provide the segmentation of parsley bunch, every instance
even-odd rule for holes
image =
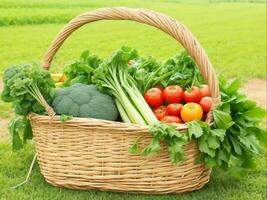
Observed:
[[[144,156],[150,156],[155,154],[158,153],[161,147],[159,142],[164,142],[167,144],[168,148],[169,156],[172,163],[178,163],[184,160],[184,153],[183,146],[187,144],[188,142],[188,138],[186,133],[181,133],[177,130],[175,125],[162,123],[162,121],[150,126],[149,132],[153,135],[153,138],[151,142],[148,146],[143,149],[141,154]],[[138,146],[139,138],[138,138],[129,149],[130,154],[131,153],[138,153],[139,151]]]

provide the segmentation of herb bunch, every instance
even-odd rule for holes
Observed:
[[[1,97],[3,101],[12,103],[14,110],[15,114],[17,114],[14,119],[11,120],[9,124],[9,130],[12,137],[13,149],[20,149],[27,140],[32,138],[32,133],[30,123],[27,117],[28,113],[33,112],[40,114],[45,114],[45,110],[42,105],[43,97],[47,103],[51,105],[55,94],[54,87],[55,89],[55,84],[51,77],[49,72],[43,69],[36,63],[30,64],[15,65],[11,66],[5,70],[3,78],[4,84],[4,88]]]
[[[259,156],[267,142],[267,135],[266,130],[260,127],[260,124],[265,116],[266,113],[263,109],[256,105],[256,102],[250,100],[243,94],[239,90],[241,83],[237,79],[229,83],[225,79],[221,78],[220,81],[220,87],[222,102],[218,109],[213,111],[214,125],[210,128],[206,123],[199,121],[188,122],[189,132],[189,138],[195,138],[197,141],[201,155],[199,160],[205,163],[207,167],[217,168],[221,168],[228,171],[233,175],[237,177],[242,177],[247,171],[255,166],[254,162],[258,155]]]

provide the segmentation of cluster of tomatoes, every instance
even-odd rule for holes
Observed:
[[[151,106],[156,117],[161,121],[168,123],[180,123],[189,122],[195,120],[206,120],[206,114],[210,111],[212,104],[212,100],[210,96],[209,86],[203,85],[200,87],[195,86],[189,89],[184,91],[180,86],[176,85],[172,85],[165,88],[160,86],[152,88],[145,92],[144,97],[149,106]]]

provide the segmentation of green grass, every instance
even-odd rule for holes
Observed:
[[[198,3],[179,3],[170,1],[165,3],[159,2],[152,3],[149,1],[140,2],[142,1],[126,1],[117,5],[129,5],[133,7],[144,7],[166,13],[186,24],[204,46],[218,74],[223,74],[229,77],[239,77],[243,79],[255,77],[262,78],[266,78],[266,31],[265,4],[237,3],[209,3],[205,1]],[[80,8],[77,2],[74,7],[72,4],[61,4],[63,8],[58,8],[59,2],[49,1],[41,4],[44,8],[38,6],[39,4],[30,3],[28,8],[24,3],[22,8],[18,7],[10,7],[15,4],[8,3],[0,9],[0,21],[7,21],[12,18],[12,21],[16,24],[25,26],[3,26],[0,30],[0,77],[5,67],[13,63],[27,62],[33,59],[40,60],[54,37],[63,26],[62,22],[66,22],[74,16],[84,11],[93,9],[99,6],[103,6],[103,0],[96,3],[85,3],[85,1],[81,1]],[[152,55],[162,59],[177,53],[181,48],[174,39],[159,31],[150,27],[132,22],[121,22],[123,21],[111,22],[103,21],[88,25],[77,31],[68,39],[58,54],[54,64],[59,67],[66,61],[77,57],[83,50],[88,49],[103,56],[107,55],[122,45],[129,45],[138,48],[142,55]],[[108,1],[105,6],[114,5],[111,1]],[[33,23],[37,25],[30,25]]]
[[[90,199],[112,199],[116,200],[123,199],[132,200],[136,199],[141,200],[168,200],[176,199],[187,200],[201,200],[205,199],[228,200],[262,200],[267,198],[266,193],[266,176],[267,172],[266,163],[266,154],[259,159],[257,168],[249,173],[245,179],[240,180],[236,180],[230,177],[224,172],[220,170],[215,170],[212,174],[210,182],[202,189],[194,192],[181,195],[142,195],[92,191],[83,191],[63,189],[56,188],[46,183],[40,172],[38,165],[35,165],[30,181],[25,185],[15,190],[9,188],[16,185],[24,180],[33,157],[34,153],[32,145],[27,146],[26,150],[19,152],[12,152],[9,145],[4,144],[0,144],[0,193],[0,199],[17,199],[31,199],[35,200],[42,199],[75,200]]]
[[[140,0],[133,1],[127,0],[114,1],[110,0],[91,1],[85,0],[70,1],[56,0],[43,1],[39,0],[0,0],[0,78],[5,68],[10,64],[28,62],[32,60],[40,61],[52,40],[65,23],[80,13],[100,7],[111,6],[126,6],[147,8],[165,13],[179,20],[190,28],[206,50],[218,74],[223,74],[228,77],[236,77],[246,80],[250,78],[266,78],[266,0],[168,0],[164,1]],[[221,170],[214,170],[210,182],[201,190],[181,195],[143,195],[123,194],[107,192],[70,190],[55,188],[45,182],[36,164],[29,183],[16,190],[11,190],[10,187],[23,181],[34,154],[33,146],[28,144],[26,150],[19,152],[12,152],[10,146],[0,138],[0,199],[6,200],[29,199],[137,199],[177,199],[186,200],[209,199],[226,200],[267,199],[266,190],[266,178],[267,174],[266,153],[257,162],[257,168],[250,172],[248,176],[241,180],[234,180]],[[108,55],[122,45],[127,45],[137,48],[142,56],[152,55],[160,59],[164,59],[175,54],[181,50],[181,46],[172,38],[154,28],[132,22],[118,21],[102,21],[85,26],[74,33],[65,43],[56,56],[52,68],[52,72],[59,72],[66,61],[77,58],[82,51],[87,49],[103,57]],[[9,118],[13,115],[9,104],[0,101],[0,118]]]

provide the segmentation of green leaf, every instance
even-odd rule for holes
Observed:
[[[32,139],[33,137],[32,128],[30,122],[30,120],[25,117],[24,117],[23,121],[24,125],[23,136],[23,138],[24,144],[28,139]]]
[[[219,150],[218,148],[217,159],[225,162],[228,163],[229,159],[229,153],[228,153],[221,148]]]
[[[230,141],[229,143],[228,137],[225,137],[224,141],[223,142],[223,146],[229,154],[230,152],[231,154],[231,148],[232,150],[231,146]]]
[[[261,145],[262,146],[266,146],[267,144],[267,130],[262,128],[256,127],[252,127],[254,128],[248,128],[247,131],[252,132],[253,132],[259,141],[259,142]]]
[[[72,119],[73,117],[74,116],[66,115],[62,114],[64,115],[60,115],[60,119],[61,123],[63,123],[67,121]]]
[[[234,80],[228,85],[226,89],[229,94],[233,94],[236,93],[241,86],[241,81],[237,79]]]
[[[231,154],[229,158],[228,165],[230,167],[238,167],[242,166],[243,161],[241,160],[237,157],[232,154]]]
[[[18,150],[22,148],[23,146],[22,140],[21,139],[19,135],[19,132],[18,131],[14,131],[12,134],[12,146],[13,150]]]
[[[216,149],[220,147],[220,144],[218,139],[216,138],[218,137],[213,136],[209,136],[207,140],[207,141],[209,148]]]
[[[87,50],[86,50],[81,53],[80,57],[83,61],[87,61],[86,60],[89,55],[89,51]]]
[[[243,113],[243,116],[249,121],[261,121],[265,115],[267,113],[264,111],[265,110],[259,107],[258,107],[256,108],[255,108]]]
[[[238,111],[249,110],[255,108],[257,106],[255,101],[248,100],[247,98],[243,98],[242,101],[238,100],[237,101],[236,103],[235,101],[235,110]]]
[[[219,138],[222,143],[224,141],[225,133],[226,135],[226,130],[222,129],[213,129],[210,131],[211,135],[216,136]]]
[[[229,137],[230,141],[232,144],[237,155],[242,155],[242,150],[240,144],[237,139],[236,139],[232,136],[230,135]]]
[[[202,128],[197,121],[194,121],[187,123],[188,127],[189,140],[190,139],[194,136],[197,138],[202,137],[200,136],[204,133],[203,132]]]
[[[24,128],[24,121],[23,121],[21,116],[17,116],[11,120],[8,125],[8,128],[10,133],[12,137],[12,146],[13,150],[18,150],[22,148],[23,147],[23,143],[21,138],[20,133],[23,132]]]
[[[153,138],[152,142],[143,150],[142,155],[145,156],[150,156],[156,154],[160,149],[160,144],[158,139]]]
[[[209,148],[208,144],[205,139],[206,138],[200,137],[199,142],[199,150],[202,152],[207,154],[213,158],[215,155],[215,150],[210,148]]]
[[[234,122],[233,122],[231,117],[230,114],[219,110],[214,110],[213,113],[213,115],[216,127],[220,129],[225,129],[225,130],[229,128],[233,125],[234,125]]]
[[[261,147],[257,138],[255,135],[250,135],[246,136],[240,135],[238,137],[239,140],[246,148],[248,150],[254,154],[258,154],[262,151],[262,147]]]
[[[231,108],[230,103],[222,103],[221,107],[220,105],[220,110],[222,111],[230,114],[231,112]]]
[[[172,142],[174,143],[170,144],[168,150],[169,150],[170,158],[172,163],[177,163],[183,160],[184,158],[184,154],[183,145],[185,144],[177,142]]]
[[[217,164],[217,163],[215,159],[209,156],[206,156],[204,160],[205,161],[205,165],[210,168],[212,168],[218,165]]]
[[[139,139],[140,138],[136,139],[132,145],[128,148],[128,151],[133,154],[137,154],[139,151],[138,145]]]
[[[184,157],[184,153],[183,146],[188,143],[188,135],[186,134],[182,134],[177,130],[175,125],[158,122],[152,126],[150,126],[149,130],[153,136],[153,138],[150,144],[142,151],[142,155],[147,156],[153,155],[157,153],[160,149],[160,141],[165,141],[168,147],[169,156],[172,163],[177,163],[183,160]],[[133,151],[134,153],[136,147],[134,145],[133,147]]]

